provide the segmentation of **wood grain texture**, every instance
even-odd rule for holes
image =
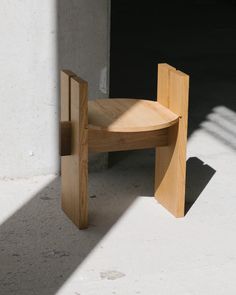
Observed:
[[[62,208],[67,215],[70,216],[73,214],[73,206],[71,200],[71,193],[72,195],[70,184],[70,173],[68,176],[68,171],[70,171],[71,161],[71,157],[69,156],[64,156],[62,157],[61,158],[61,204]],[[71,74],[64,70],[60,72],[60,83],[61,105],[61,121],[69,122],[70,118],[70,78],[75,74]],[[62,137],[62,128],[60,131],[60,137]],[[65,140],[61,138],[61,142]],[[60,124],[60,127],[62,127],[62,124]],[[61,149],[62,151],[62,146]]]
[[[94,152],[103,152],[116,151],[133,150],[149,148],[153,148],[157,146],[162,146],[167,145],[167,128],[159,130],[152,131],[134,132],[112,132],[104,130],[99,130],[89,129],[88,141],[89,145],[89,151]]]
[[[61,121],[60,124],[60,155],[62,156],[71,155],[71,122],[69,121]]]
[[[95,152],[117,151],[149,148],[156,147],[155,188],[155,195],[158,201],[174,215],[178,217],[184,216],[185,192],[187,131],[188,109],[189,76],[166,64],[160,64],[158,70],[158,102],[133,99],[101,99],[88,102],[87,94],[88,90],[88,83],[69,71],[61,71],[61,132],[62,136],[61,145],[61,169],[62,201],[62,208],[71,220],[81,229],[86,228],[88,224],[88,150]]]
[[[166,128],[175,124],[178,122],[178,115],[177,115],[161,105],[160,103],[146,100],[134,99],[120,99],[98,99],[93,101],[89,101],[89,113],[88,117],[89,123],[89,129],[102,130],[113,132],[134,132],[151,131]]]
[[[71,105],[70,98],[70,78],[77,75],[74,74],[74,73],[68,70],[62,70],[60,73],[60,90],[61,100],[60,107],[61,105],[60,112],[61,110],[61,115],[60,117],[61,121],[69,121],[70,119],[70,103]]]
[[[179,123],[173,126],[168,129],[168,146],[162,147],[158,147],[156,150],[155,186],[155,195],[158,201],[176,217],[180,217],[184,216],[185,194],[186,164],[187,125],[188,117],[188,104],[189,82],[189,76],[165,64],[160,64],[158,68],[158,101],[162,104],[166,106],[172,111],[180,116]]]
[[[60,143],[60,154],[61,156],[69,154],[71,146],[70,145],[70,129],[69,125],[70,117],[70,103],[71,105],[70,98],[70,78],[77,75],[72,72],[68,70],[64,70],[60,71],[60,127],[59,125],[60,131],[59,137]]]
[[[157,98],[159,103],[160,103],[167,108],[169,108],[169,85],[170,81],[169,80],[170,72],[171,70],[174,71],[177,69],[167,64],[158,64],[158,70],[157,89]]]
[[[69,115],[71,126],[71,155],[62,157],[61,164],[62,208],[69,218],[81,229],[86,228],[88,223],[88,198],[87,193],[88,171],[88,132],[87,128],[88,120],[87,93],[87,82],[77,77],[70,76],[69,83],[70,106],[69,109],[70,115]],[[62,95],[68,93],[65,89],[61,91]],[[65,81],[61,84],[62,88],[66,85]],[[66,96],[62,99],[68,99]]]

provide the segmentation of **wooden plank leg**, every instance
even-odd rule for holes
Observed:
[[[160,147],[156,148],[155,184],[155,197],[164,207],[176,217],[184,217],[185,197],[186,162],[187,127],[188,102],[189,76],[164,64],[159,66],[159,72],[158,83],[164,83],[165,87],[160,87],[158,91],[158,101],[169,108],[172,111],[180,115],[179,123],[176,125],[169,128],[168,133],[168,145],[164,147]]]
[[[87,120],[87,82],[71,75],[69,79],[67,73],[62,73],[61,80],[62,78],[61,85],[69,89],[68,91],[62,90],[61,92],[63,96],[61,99],[69,101],[69,107],[70,113],[69,117],[71,128],[71,154],[61,157],[61,195],[62,209],[80,230],[88,227],[88,198],[87,194],[88,174],[88,143]],[[65,82],[65,79],[69,83],[69,87]],[[61,112],[62,115],[63,110]]]

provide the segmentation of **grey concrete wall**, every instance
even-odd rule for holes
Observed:
[[[109,84],[109,63],[110,41],[110,0],[59,0],[58,11],[58,43],[59,55],[58,57],[60,69],[65,68],[71,70],[84,79],[88,81],[89,87],[89,99],[99,98],[108,96]],[[89,166],[90,170],[98,170],[106,166],[107,160],[107,153],[102,154],[89,154]]]
[[[92,99],[107,96],[108,82],[107,75],[108,71],[109,49],[109,5],[109,0],[76,0],[59,0],[58,11],[58,29],[59,27],[58,36],[59,62],[59,68],[68,68],[89,82],[89,98]]]
[[[109,17],[109,0],[103,0],[57,0],[26,0],[20,1],[2,0],[0,12],[0,34],[1,38],[0,53],[0,168],[0,178],[7,177],[25,177],[42,174],[53,174],[59,172],[58,141],[58,120],[59,110],[58,98],[59,80],[58,69],[63,67],[71,69],[89,81],[90,87],[90,97],[106,96],[106,71],[108,67]]]

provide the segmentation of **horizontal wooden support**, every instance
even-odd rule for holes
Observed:
[[[98,130],[89,129],[88,136],[88,141],[89,151],[94,152],[108,152],[115,151],[130,150],[150,148],[154,148],[158,146],[164,146],[168,145],[167,136],[167,132],[168,128],[159,130],[144,132],[132,132],[128,133],[124,132],[113,132]],[[71,145],[71,139],[72,125],[70,121],[65,121],[60,123],[60,156],[67,156],[72,154]]]
[[[71,122],[69,121],[63,121],[65,122],[60,122],[60,155],[63,156],[71,155]]]
[[[138,149],[153,148],[159,146],[165,146],[168,144],[167,137],[167,128],[159,130],[140,132],[112,132],[101,130],[88,129],[88,143],[89,151],[94,152],[102,152],[132,150]]]

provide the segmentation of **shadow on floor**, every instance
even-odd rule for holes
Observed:
[[[117,221],[131,205],[137,196],[145,193],[151,196],[152,184],[151,170],[149,163],[140,164],[140,160],[136,162],[138,163],[128,170],[126,164],[121,165],[111,171],[111,169],[98,173],[91,174],[89,188],[90,192],[89,207],[89,228],[80,232],[69,220],[64,214],[60,207],[60,178],[56,179],[38,193],[26,204],[21,208],[0,226],[0,294],[6,295],[11,294],[26,295],[30,294],[49,295],[54,295],[84,260]],[[131,183],[126,183],[129,178],[129,174],[133,174]],[[136,169],[136,165],[140,167],[140,169]]]
[[[186,193],[185,212],[185,216],[190,209],[197,200],[201,193],[205,188],[212,178],[216,172],[216,170],[202,161],[196,157],[192,157],[187,160],[186,167]],[[109,167],[111,168],[118,164],[127,160],[134,151],[124,151],[122,152],[109,153]],[[135,151],[136,153],[140,153],[141,157],[147,158],[154,163],[155,154],[154,150],[147,150],[145,151]],[[154,165],[153,170],[154,172]]]
[[[186,175],[186,195],[185,214],[187,214],[190,209],[196,201],[200,195],[201,193],[210,181],[214,175],[216,171],[210,166],[206,164],[198,158],[196,157],[192,157],[187,160]]]
[[[88,230],[80,231],[71,223],[61,211],[59,201],[59,179],[56,179],[35,196],[24,206],[4,223],[0,228],[0,263],[1,267],[0,272],[0,294],[20,294],[24,295],[29,294],[51,295],[55,294],[62,285],[87,256],[112,226],[120,216],[120,211],[124,212],[133,200],[132,197],[122,201],[122,195],[118,213],[111,209],[107,217],[102,207],[108,209],[104,199],[100,198],[96,209],[99,214],[91,212],[90,220],[91,224]],[[99,218],[106,220],[106,224],[100,223]],[[111,217],[111,210],[114,214]]]
[[[26,204],[15,213],[4,223],[0,227],[0,294],[6,295],[11,294],[26,295],[30,294],[51,295],[55,294],[90,253],[131,205],[139,195],[153,196],[154,153],[145,153],[145,151],[136,151],[129,155],[128,159],[125,159],[112,168],[99,173],[90,173],[89,196],[89,226],[87,230],[79,231],[64,214],[60,207],[60,179],[57,178],[39,192]],[[188,173],[187,186],[188,202],[194,202],[215,173],[215,170],[196,158],[189,158],[187,166]]]

